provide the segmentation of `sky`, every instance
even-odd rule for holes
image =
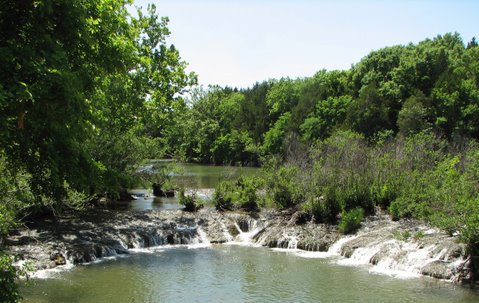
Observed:
[[[450,32],[458,32],[466,43],[474,37],[479,38],[479,1],[475,0],[363,0],[338,0],[334,1],[310,0],[155,0],[135,0],[135,5],[146,8],[149,3],[155,3],[159,16],[168,16],[170,20],[169,27],[171,34],[167,41],[179,49],[182,59],[189,63],[188,71],[195,71],[202,85],[217,85],[243,88],[250,87],[256,82],[270,79],[308,77],[320,70],[348,69],[373,50],[400,44],[414,43]]]

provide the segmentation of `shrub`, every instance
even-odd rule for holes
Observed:
[[[216,210],[223,211],[228,210],[232,210],[233,208],[233,197],[234,187],[232,182],[230,181],[225,181],[221,182],[216,186],[215,191],[213,195],[213,201],[215,205]]]
[[[20,278],[24,277],[28,277],[28,272],[32,271],[31,265],[27,264],[20,268],[14,267],[12,257],[0,250],[0,302],[10,303],[19,302],[21,298],[16,281]]]
[[[179,198],[179,202],[180,204],[185,206],[184,209],[185,211],[192,212],[198,211],[199,209],[203,208],[204,205],[202,201],[196,197],[196,194],[186,195],[184,189],[180,190]]]
[[[361,208],[355,208],[345,212],[343,212],[338,228],[342,233],[347,234],[355,232],[360,226],[360,224],[364,217],[364,210]]]
[[[271,199],[274,204],[281,209],[293,207],[305,201],[305,192],[299,181],[300,177],[299,169],[297,167],[290,165],[282,166],[270,171],[267,177],[266,186],[268,198]]]
[[[242,209],[252,211],[257,210],[262,199],[257,193],[262,184],[261,180],[256,178],[251,178],[242,176],[235,181],[222,181],[216,188],[213,196],[213,200],[215,204],[215,208],[220,211],[236,209]]]
[[[237,182],[237,186],[239,190],[236,204],[239,208],[248,210],[252,211],[258,209],[258,202],[260,199],[257,194],[257,191],[259,186],[259,182],[257,179],[251,178],[240,177]]]
[[[15,281],[17,277],[17,272],[14,266],[13,266],[11,258],[7,255],[0,252],[0,302],[18,302],[21,298],[19,294],[18,287]]]

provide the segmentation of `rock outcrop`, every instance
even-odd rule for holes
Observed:
[[[467,258],[465,245],[439,231],[412,221],[393,222],[386,217],[371,217],[366,220],[356,235],[346,237],[338,233],[336,226],[315,223],[305,220],[302,214],[291,215],[272,210],[266,210],[255,214],[241,213],[222,213],[207,208],[195,213],[190,213],[179,210],[134,212],[125,212],[106,210],[90,210],[85,212],[66,215],[56,219],[47,219],[20,230],[6,240],[11,252],[18,260],[30,261],[40,270],[68,264],[86,263],[105,257],[129,253],[131,249],[165,245],[217,244],[229,242],[308,251],[319,251],[343,257],[351,264],[368,264],[373,268],[384,271],[391,270],[425,275],[458,282],[470,279],[470,263]]]

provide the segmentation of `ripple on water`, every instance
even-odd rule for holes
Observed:
[[[97,303],[111,302],[120,303],[143,302],[157,303],[162,302],[436,302],[478,302],[479,296],[475,293],[443,283],[431,282],[433,280],[423,278],[408,280],[401,280],[386,276],[372,275],[362,268],[336,265],[321,259],[316,259],[275,251],[265,248],[257,248],[238,246],[222,246],[215,245],[205,249],[189,249],[185,247],[178,247],[134,253],[126,257],[80,267],[60,274],[64,279],[39,280],[22,288],[25,298],[24,302],[46,303],[53,302]]]

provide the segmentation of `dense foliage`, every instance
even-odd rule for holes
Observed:
[[[131,16],[125,7],[133,2],[128,0],[84,1],[3,1],[0,13],[0,64],[2,71],[0,78],[0,118],[2,130],[0,137],[2,170],[8,171],[7,178],[13,187],[18,187],[17,176],[25,176],[31,202],[38,206],[49,204],[60,210],[70,190],[92,195],[107,191],[114,195],[120,188],[130,185],[130,179],[140,162],[149,156],[156,156],[162,147],[157,136],[151,136],[155,132],[161,134],[161,124],[167,124],[172,108],[184,102],[178,96],[186,86],[194,82],[195,77],[186,75],[184,63],[173,45],[167,45],[165,39],[169,34],[166,18],[159,18],[153,5],[136,17]],[[157,126],[153,129],[144,126],[153,121]]]
[[[458,34],[447,34],[415,44],[388,47],[371,53],[347,71],[320,71],[311,78],[270,80],[242,90],[212,87],[192,101],[186,112],[194,113],[190,118],[191,123],[202,123],[187,140],[190,144],[188,154],[176,148],[176,156],[191,161],[250,165],[261,159],[267,172],[260,188],[254,190],[265,193],[257,201],[280,208],[295,208],[307,212],[320,222],[339,223],[340,230],[346,233],[354,231],[365,214],[371,214],[381,207],[395,219],[410,217],[426,221],[462,238],[473,251],[479,248],[479,180],[478,176],[479,102],[479,48],[475,39],[465,45]],[[233,181],[218,188],[217,207],[230,209],[240,198],[232,199],[233,193],[241,193]],[[241,134],[242,142],[248,142],[242,152],[250,152],[247,161],[239,156],[238,145],[223,144],[220,158],[213,156],[217,146],[233,134]],[[219,110],[236,113],[224,123],[214,115]],[[213,128],[208,119],[222,125],[214,132],[202,132]],[[266,160],[272,156],[276,156],[276,160]]]
[[[184,189],[181,189],[179,193],[179,204],[183,205],[184,207],[183,211],[194,212],[195,212],[204,207],[204,201],[197,197],[196,193],[192,193],[186,194]]]
[[[164,148],[159,138],[164,134],[163,125],[170,123],[172,109],[185,103],[179,97],[185,87],[195,82],[195,76],[185,74],[186,63],[182,61],[176,48],[166,43],[168,18],[159,18],[153,6],[135,16],[128,14],[127,6],[132,4],[133,0],[79,0],[5,1],[0,2],[0,154],[0,241],[20,216],[47,211],[56,213],[67,207],[78,207],[98,194],[106,192],[113,198],[130,184],[142,159],[158,156]],[[6,279],[1,292],[9,302],[17,298],[11,279]],[[15,274],[2,254],[0,272]]]
[[[217,186],[213,195],[213,200],[216,209],[220,211],[233,210],[240,210],[255,211],[264,206],[262,196],[257,192],[262,186],[262,180],[258,178],[249,177],[239,177],[236,181],[226,180],[222,182]]]
[[[327,138],[337,129],[351,130],[362,135],[370,141],[383,134],[407,136],[424,131],[431,131],[446,138],[465,137],[477,139],[479,135],[479,48],[474,40],[465,46],[459,34],[446,34],[419,43],[385,48],[372,52],[349,70],[343,71],[320,71],[310,78],[272,80],[256,84],[250,88],[238,90],[229,88],[213,87],[197,91],[191,98],[189,106],[179,113],[177,119],[185,123],[177,123],[167,137],[171,154],[180,159],[205,163],[255,165],[261,156],[274,154],[286,157],[291,138],[299,138],[308,145]]]

